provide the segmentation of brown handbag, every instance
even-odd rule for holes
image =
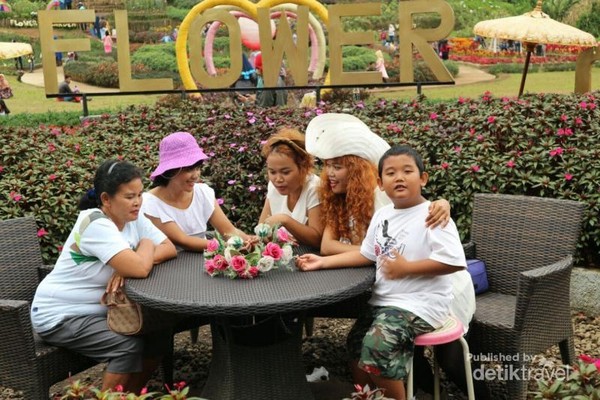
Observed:
[[[120,288],[111,293],[104,293],[101,300],[101,304],[106,305],[108,309],[107,314],[107,322],[108,326],[113,332],[125,335],[141,335],[163,330],[171,330],[178,319],[178,315],[145,307],[129,299],[123,290]]]
[[[140,305],[130,300],[122,290],[118,289],[117,291],[109,293],[104,293],[101,300],[101,304],[106,305],[108,309],[107,314],[107,319],[108,327],[114,332],[124,335],[134,335],[143,333],[144,319],[144,314]]]

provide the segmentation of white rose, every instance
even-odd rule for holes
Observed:
[[[259,238],[264,239],[268,237],[270,235],[271,231],[271,227],[267,224],[259,224],[254,228],[254,232]]]
[[[273,269],[275,261],[271,256],[264,256],[258,261],[257,268],[262,272],[267,272]]]

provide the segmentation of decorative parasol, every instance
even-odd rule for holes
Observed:
[[[0,0],[0,12],[12,12],[12,8],[11,7],[6,0]]]
[[[519,16],[496,19],[478,22],[473,29],[474,33],[481,36],[521,41],[526,49],[526,58],[518,97],[522,95],[532,53],[537,44],[554,44],[587,47],[595,47],[597,43],[593,35],[552,19],[546,14],[542,12],[542,0],[538,0],[534,10]]]

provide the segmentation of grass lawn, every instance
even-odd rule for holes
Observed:
[[[54,98],[46,99],[44,88],[18,82],[14,78],[9,80],[15,96],[6,101],[12,115],[23,113],[44,113],[49,112],[76,111],[82,113],[83,108],[81,104],[73,102],[59,102]],[[100,111],[117,110],[127,107],[128,105],[149,104],[153,104],[161,96],[155,95],[146,95],[142,96],[114,96],[108,97],[104,96],[96,97],[92,97],[92,101],[87,103],[90,114],[96,114]]]
[[[17,82],[14,78],[10,80],[15,96],[7,101],[12,114],[29,113],[68,112],[82,114],[82,104],[69,102],[58,102],[55,98],[47,99],[43,88]],[[481,96],[484,92],[489,91],[496,97],[506,96],[513,97],[517,95],[521,77],[521,74],[504,74],[493,81],[456,86],[428,87],[423,87],[423,92],[430,100],[441,100],[457,98],[461,96],[475,98]],[[573,92],[575,71],[570,71],[564,72],[549,72],[533,73],[528,75],[524,93],[540,93],[544,92],[567,93]],[[149,104],[154,104],[160,95],[133,95],[129,96],[95,97],[88,104],[90,114],[96,114],[121,110],[130,105]],[[413,99],[416,95],[416,87],[385,91],[373,94],[373,98],[400,99]],[[592,90],[600,90],[600,68],[594,68],[592,74]]]
[[[521,74],[503,74],[495,80],[458,86],[423,87],[422,92],[426,97],[432,100],[440,100],[453,99],[461,97],[477,98],[487,91],[491,92],[496,97],[516,97],[519,90],[521,78]],[[575,71],[563,71],[561,72],[541,72],[528,74],[523,93],[573,93],[574,89],[575,75]],[[406,89],[382,92],[375,96],[389,99],[411,99],[415,97],[416,93],[416,88]],[[592,68],[592,90],[600,90],[600,68]]]

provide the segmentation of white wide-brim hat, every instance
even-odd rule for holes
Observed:
[[[306,128],[305,145],[307,152],[318,158],[326,160],[348,155],[354,155],[370,161],[377,166],[380,158],[390,147],[388,143],[376,134],[362,121],[356,117],[349,114],[335,113],[324,113],[313,118]]]

